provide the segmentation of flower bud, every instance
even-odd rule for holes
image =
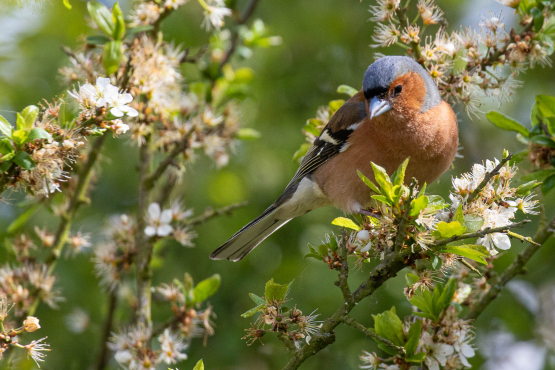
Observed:
[[[35,317],[31,316],[28,316],[24,322],[23,324],[25,332],[33,332],[41,328],[39,324],[39,319]]]

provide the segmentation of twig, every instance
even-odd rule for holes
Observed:
[[[519,222],[514,223],[500,227],[494,228],[486,228],[483,230],[473,233],[468,233],[437,241],[430,245],[431,248],[435,247],[445,245],[455,241],[472,238],[480,237],[489,234],[499,232],[507,232],[509,229],[521,227],[532,221],[530,220],[523,220]]]
[[[239,35],[236,29],[232,37],[230,46],[220,64],[219,70],[221,70],[225,64],[229,61],[236,50],[239,39]],[[253,13],[259,1],[260,0],[251,0],[245,11],[241,17],[237,19],[237,25],[242,25],[246,23]]]
[[[392,342],[387,339],[382,337],[376,333],[369,329],[365,327],[354,319],[350,317],[343,318],[343,323],[356,329],[364,333],[366,336],[371,337],[379,341],[396,350],[400,355],[405,356],[406,352],[405,348],[396,345]]]
[[[107,315],[103,328],[101,340],[101,347],[96,369],[101,370],[105,369],[108,363],[109,359],[109,349],[107,345],[112,329],[114,318],[115,311],[117,307],[117,290],[109,292],[109,303]]]
[[[489,290],[477,303],[473,305],[469,313],[466,318],[468,320],[475,320],[497,296],[506,284],[517,275],[523,271],[525,265],[554,232],[555,224],[555,218],[547,225],[545,225],[539,229],[534,238],[534,243],[529,245],[524,251],[517,255],[516,259],[514,261],[500,276],[491,286]]]
[[[541,244],[537,243],[530,237],[526,237],[516,233],[509,231],[508,230],[507,235],[511,237],[519,240],[524,243],[525,242],[538,246],[541,246]]]
[[[342,238],[340,246],[341,256],[341,266],[340,271],[338,275],[338,281],[334,284],[339,287],[342,293],[345,302],[351,301],[352,295],[348,283],[348,275],[349,271],[348,264],[348,250],[347,246],[348,242],[348,237],[345,229],[343,229],[342,234]]]
[[[502,159],[496,167],[491,171],[485,174],[484,178],[480,184],[476,188],[469,196],[466,201],[467,204],[470,204],[479,194],[482,190],[493,177],[499,174],[500,169],[512,158],[513,154],[514,153],[510,153],[506,158]]]
[[[408,11],[408,6],[398,8],[396,11],[396,14],[399,20],[400,25],[402,30],[404,26],[405,27],[411,24],[406,16],[407,9]],[[425,61],[422,57],[422,51],[421,46],[419,42],[412,41],[410,44],[412,52],[417,62],[421,64]]]
[[[147,191],[153,188],[156,182],[161,176],[167,168],[174,160],[175,158],[189,147],[189,140],[194,132],[194,128],[191,129],[175,146],[172,150],[167,156],[158,166],[154,172],[150,175],[146,176],[142,181],[142,185]]]
[[[278,339],[283,342],[287,349],[292,352],[296,352],[298,350],[297,349],[292,338],[288,336],[288,335],[281,331],[279,331],[276,333]]]
[[[249,202],[242,202],[238,203],[214,210],[210,208],[206,209],[203,214],[191,219],[187,223],[187,225],[194,226],[198,225],[207,221],[213,218],[218,217],[224,215],[229,215],[236,209],[246,206]]]
[[[151,188],[147,187],[145,179],[147,178],[149,172],[152,159],[152,153],[151,144],[152,138],[150,134],[145,137],[145,143],[140,147],[139,162],[139,178],[138,219],[137,223],[138,227],[137,242],[137,248],[138,252],[137,259],[137,289],[138,305],[137,310],[139,318],[138,321],[144,324],[150,325],[151,319],[151,297],[150,280],[151,276],[150,263],[152,257],[153,245],[148,239],[144,232],[146,225],[146,213],[149,203],[149,192]]]
[[[162,209],[169,199],[170,199],[171,193],[173,189],[177,183],[177,179],[176,176],[168,176],[168,178],[160,191],[160,195],[158,199],[158,203]]]
[[[50,265],[50,271],[52,271],[55,265],[55,261],[59,258],[69,235],[72,222],[81,204],[86,203],[86,194],[92,175],[92,170],[100,154],[101,149],[107,136],[107,132],[96,139],[89,151],[86,162],[79,172],[77,185],[70,199],[68,208],[61,216],[61,221],[54,238],[54,243],[50,250],[50,254],[45,258],[45,264]]]

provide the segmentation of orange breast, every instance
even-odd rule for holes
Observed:
[[[420,113],[408,119],[392,111],[386,113],[371,120],[365,120],[351,135],[348,141],[350,145],[347,150],[335,156],[315,171],[314,178],[324,193],[337,208],[349,213],[355,212],[369,205],[371,199],[370,189],[358,178],[357,169],[373,181],[374,177],[370,162],[380,165],[391,175],[407,157],[411,157],[407,170],[405,181],[409,183],[414,176],[420,184],[433,182],[449,168],[456,154],[458,143],[458,128],[455,114],[448,103],[444,102],[425,113]]]

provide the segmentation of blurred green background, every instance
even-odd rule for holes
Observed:
[[[166,250],[163,263],[155,272],[155,284],[167,282],[188,272],[198,281],[216,272],[222,275],[222,288],[210,301],[217,315],[216,335],[203,348],[201,340],[194,341],[189,352],[190,360],[178,365],[180,369],[190,369],[198,359],[203,358],[207,369],[280,369],[290,357],[282,344],[270,335],[263,338],[264,346],[257,343],[249,347],[240,339],[250,322],[239,315],[252,307],[248,292],[262,294],[265,282],[273,276],[280,284],[295,280],[290,296],[303,312],[309,313],[317,308],[324,318],[333,313],[341,302],[341,292],[332,284],[337,276],[318,261],[303,259],[307,242],[317,243],[324,233],[335,228],[329,222],[341,212],[330,208],[315,211],[289,223],[244,260],[237,263],[209,260],[208,254],[276,199],[297,169],[291,156],[304,140],[300,130],[306,119],[314,116],[317,108],[332,99],[345,98],[334,92],[339,84],[360,87],[363,74],[376,52],[402,53],[401,49],[370,49],[373,24],[369,22],[368,1],[350,0],[337,1],[261,0],[253,18],[262,18],[273,34],[283,37],[282,46],[255,52],[253,59],[236,63],[252,67],[256,74],[252,98],[246,101],[242,109],[244,125],[261,131],[262,137],[256,141],[241,144],[228,167],[217,170],[211,161],[202,157],[190,167],[180,190],[186,205],[200,214],[207,206],[217,207],[248,200],[249,205],[235,212],[233,216],[216,219],[199,227],[195,248],[189,249],[173,244]],[[57,79],[57,69],[68,62],[60,49],[63,44],[74,48],[87,31],[85,2],[73,0],[73,10],[67,10],[60,0],[50,0],[39,5],[31,1],[21,9],[13,5],[14,0],[0,0],[0,12],[0,113],[10,119],[25,106],[65,93]],[[106,295],[99,289],[89,256],[81,256],[58,264],[59,285],[66,299],[55,312],[42,305],[37,312],[42,326],[36,337],[47,335],[52,348],[42,369],[87,369],[93,366],[98,351],[101,326],[107,304]],[[109,141],[90,207],[82,208],[73,229],[92,233],[96,240],[109,215],[135,211],[137,199],[137,151],[127,138]],[[451,176],[468,170],[472,163],[501,155],[503,149],[518,150],[523,148],[512,134],[500,131],[482,119],[470,121],[464,113],[459,113],[460,136],[463,158],[455,160],[455,167],[427,189],[447,197]],[[488,331],[502,329],[512,331],[519,340],[534,339],[535,319],[506,291],[476,322],[478,336]],[[357,369],[361,350],[377,351],[375,343],[349,328],[339,327],[336,332],[338,342],[306,362],[302,369]],[[540,68],[523,75],[526,86],[516,92],[513,103],[503,105],[502,111],[528,125],[535,94],[555,94],[554,70]],[[191,0],[164,23],[165,38],[192,47],[203,45],[208,39],[200,25],[202,15],[198,4]],[[401,316],[412,310],[402,294],[405,279],[400,276],[392,280],[354,310],[354,316],[367,326],[371,326],[371,315],[396,305]],[[451,29],[459,28],[459,24],[476,26],[480,15],[502,7],[494,1],[474,1],[445,0],[437,2],[445,12]],[[552,239],[534,258],[524,279],[539,287],[555,280],[555,244]],[[67,329],[64,318],[77,308],[82,308],[90,315],[91,323],[83,334],[74,334]],[[5,225],[22,211],[9,204],[0,206],[0,223]],[[512,249],[496,262],[498,267],[506,267],[523,245],[514,242]],[[30,223],[55,227],[58,221],[46,213],[37,215]],[[154,306],[154,317],[161,321],[170,316],[169,308]],[[369,270],[369,266],[350,275],[353,285],[364,278]],[[511,8],[503,10],[508,28],[514,25]],[[528,236],[534,232],[538,216],[533,216],[535,224],[522,232]],[[552,197],[543,201],[552,215],[554,201]],[[472,360],[477,369],[484,359],[478,356]],[[125,323],[125,313],[118,311],[118,317]],[[486,106],[482,110],[496,109],[496,105]],[[129,2],[122,1],[124,10],[129,8]]]

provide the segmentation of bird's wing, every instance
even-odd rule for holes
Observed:
[[[307,175],[313,172],[320,166],[333,157],[346,149],[347,140],[352,133],[367,116],[363,92],[359,92],[350,99],[335,113],[321,133],[307,152],[301,163],[299,168],[288,186],[289,187],[299,181]]]

